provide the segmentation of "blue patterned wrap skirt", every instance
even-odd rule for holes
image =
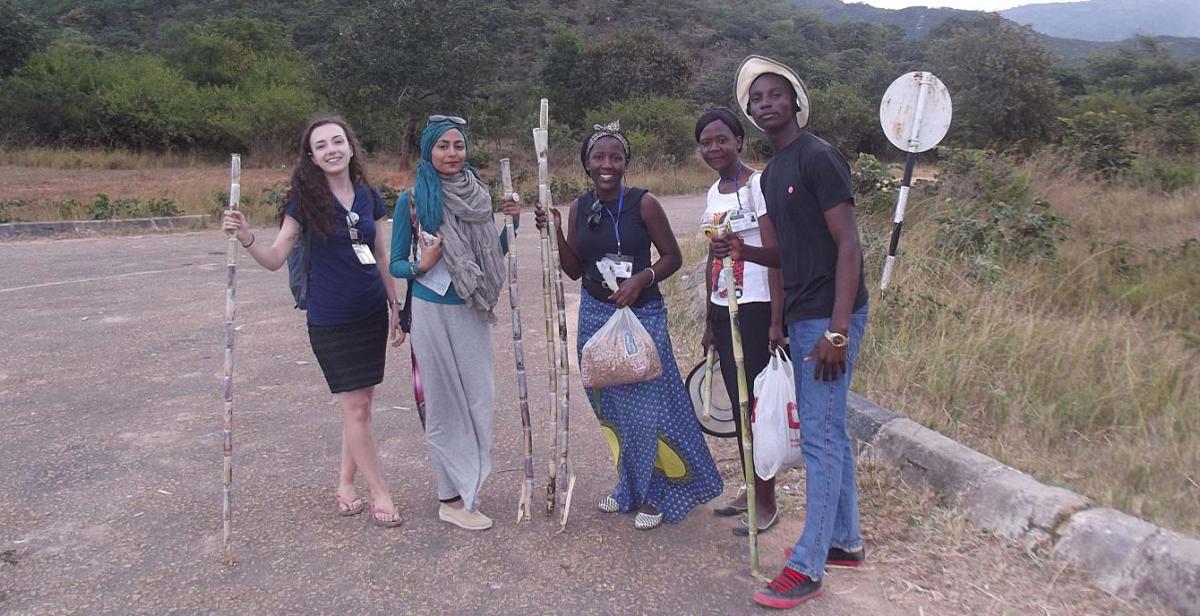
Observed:
[[[656,299],[632,310],[656,343],[662,366],[662,375],[653,381],[588,390],[588,397],[616,460],[618,481],[611,494],[623,512],[631,512],[648,502],[659,509],[668,523],[678,523],[696,506],[711,500],[723,492],[723,484],[708,448],[677,366],[668,331],[667,310],[662,300]],[[616,312],[616,306],[596,299],[585,290],[581,294],[577,351],[581,354],[584,344]]]

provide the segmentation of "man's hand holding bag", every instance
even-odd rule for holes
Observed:
[[[752,416],[753,451],[755,472],[761,479],[771,479],[778,473],[803,463],[800,427],[792,362],[781,349],[776,348],[768,365],[756,378],[754,384],[755,407]]]

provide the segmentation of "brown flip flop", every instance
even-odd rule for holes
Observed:
[[[339,494],[334,494],[337,501],[339,516],[352,516],[363,512],[366,506],[366,502],[361,496],[348,501]]]

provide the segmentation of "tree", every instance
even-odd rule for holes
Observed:
[[[0,0],[0,78],[7,77],[25,62],[27,58],[41,49],[46,41],[41,26],[30,17],[20,12],[10,0]]]
[[[564,25],[552,24],[546,35],[546,50],[538,76],[544,88],[547,97],[554,106],[555,117],[561,117],[566,124],[575,125],[583,116],[588,94],[583,66],[584,48],[582,40],[576,31]]]
[[[588,109],[595,109],[611,101],[653,96],[668,97],[681,97],[689,86],[694,70],[690,52],[684,48],[664,40],[651,31],[623,30],[609,38],[588,46],[580,63],[583,73],[581,81],[587,85]]]
[[[319,48],[319,80],[330,100],[336,102],[366,134],[372,135],[377,145],[399,145],[403,161],[409,159],[417,128],[429,112],[464,114],[472,101],[485,94],[501,77],[500,70],[505,64],[516,24],[516,13],[505,3],[480,3],[468,0],[374,0],[337,23],[330,34],[331,42]],[[447,16],[470,16],[463,20]]]
[[[679,98],[686,92],[694,73],[694,65],[689,50],[669,42],[646,30],[621,30],[607,38],[598,40],[585,46],[577,33],[567,27],[552,28],[547,38],[548,50],[543,60],[539,77],[546,92],[556,103],[556,115],[569,125],[577,125],[583,118],[586,111],[599,109],[611,102],[647,97]]]
[[[933,31],[925,46],[925,61],[947,86],[954,101],[954,122],[949,136],[953,142],[971,147],[1007,146],[1019,143],[1028,148],[1051,139],[1057,132],[1057,88],[1053,63],[1032,32],[992,13],[979,18],[949,19]]]

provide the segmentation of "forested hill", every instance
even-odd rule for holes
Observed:
[[[747,53],[762,53],[790,63],[808,81],[814,106],[813,127],[847,151],[880,152],[887,148],[876,119],[879,97],[894,78],[910,70],[933,69],[955,96],[955,125],[946,142],[957,145],[1031,148],[1061,138],[1064,118],[1116,105],[1128,125],[1186,137],[1194,133],[1200,65],[1183,65],[1154,40],[1143,40],[1078,67],[1065,66],[1028,30],[992,14],[906,11],[891,12],[830,0],[515,0],[482,2],[478,0],[257,1],[237,0],[0,0],[0,134],[8,143],[222,151],[288,148],[299,126],[317,110],[335,110],[350,117],[372,148],[406,149],[427,113],[452,110],[469,117],[481,138],[527,129],[539,96],[550,97],[559,129],[576,130],[602,118],[622,117],[649,156],[672,160],[692,153],[690,126],[699,108],[731,102],[733,70]],[[888,24],[855,19],[872,15],[918,20]]]

